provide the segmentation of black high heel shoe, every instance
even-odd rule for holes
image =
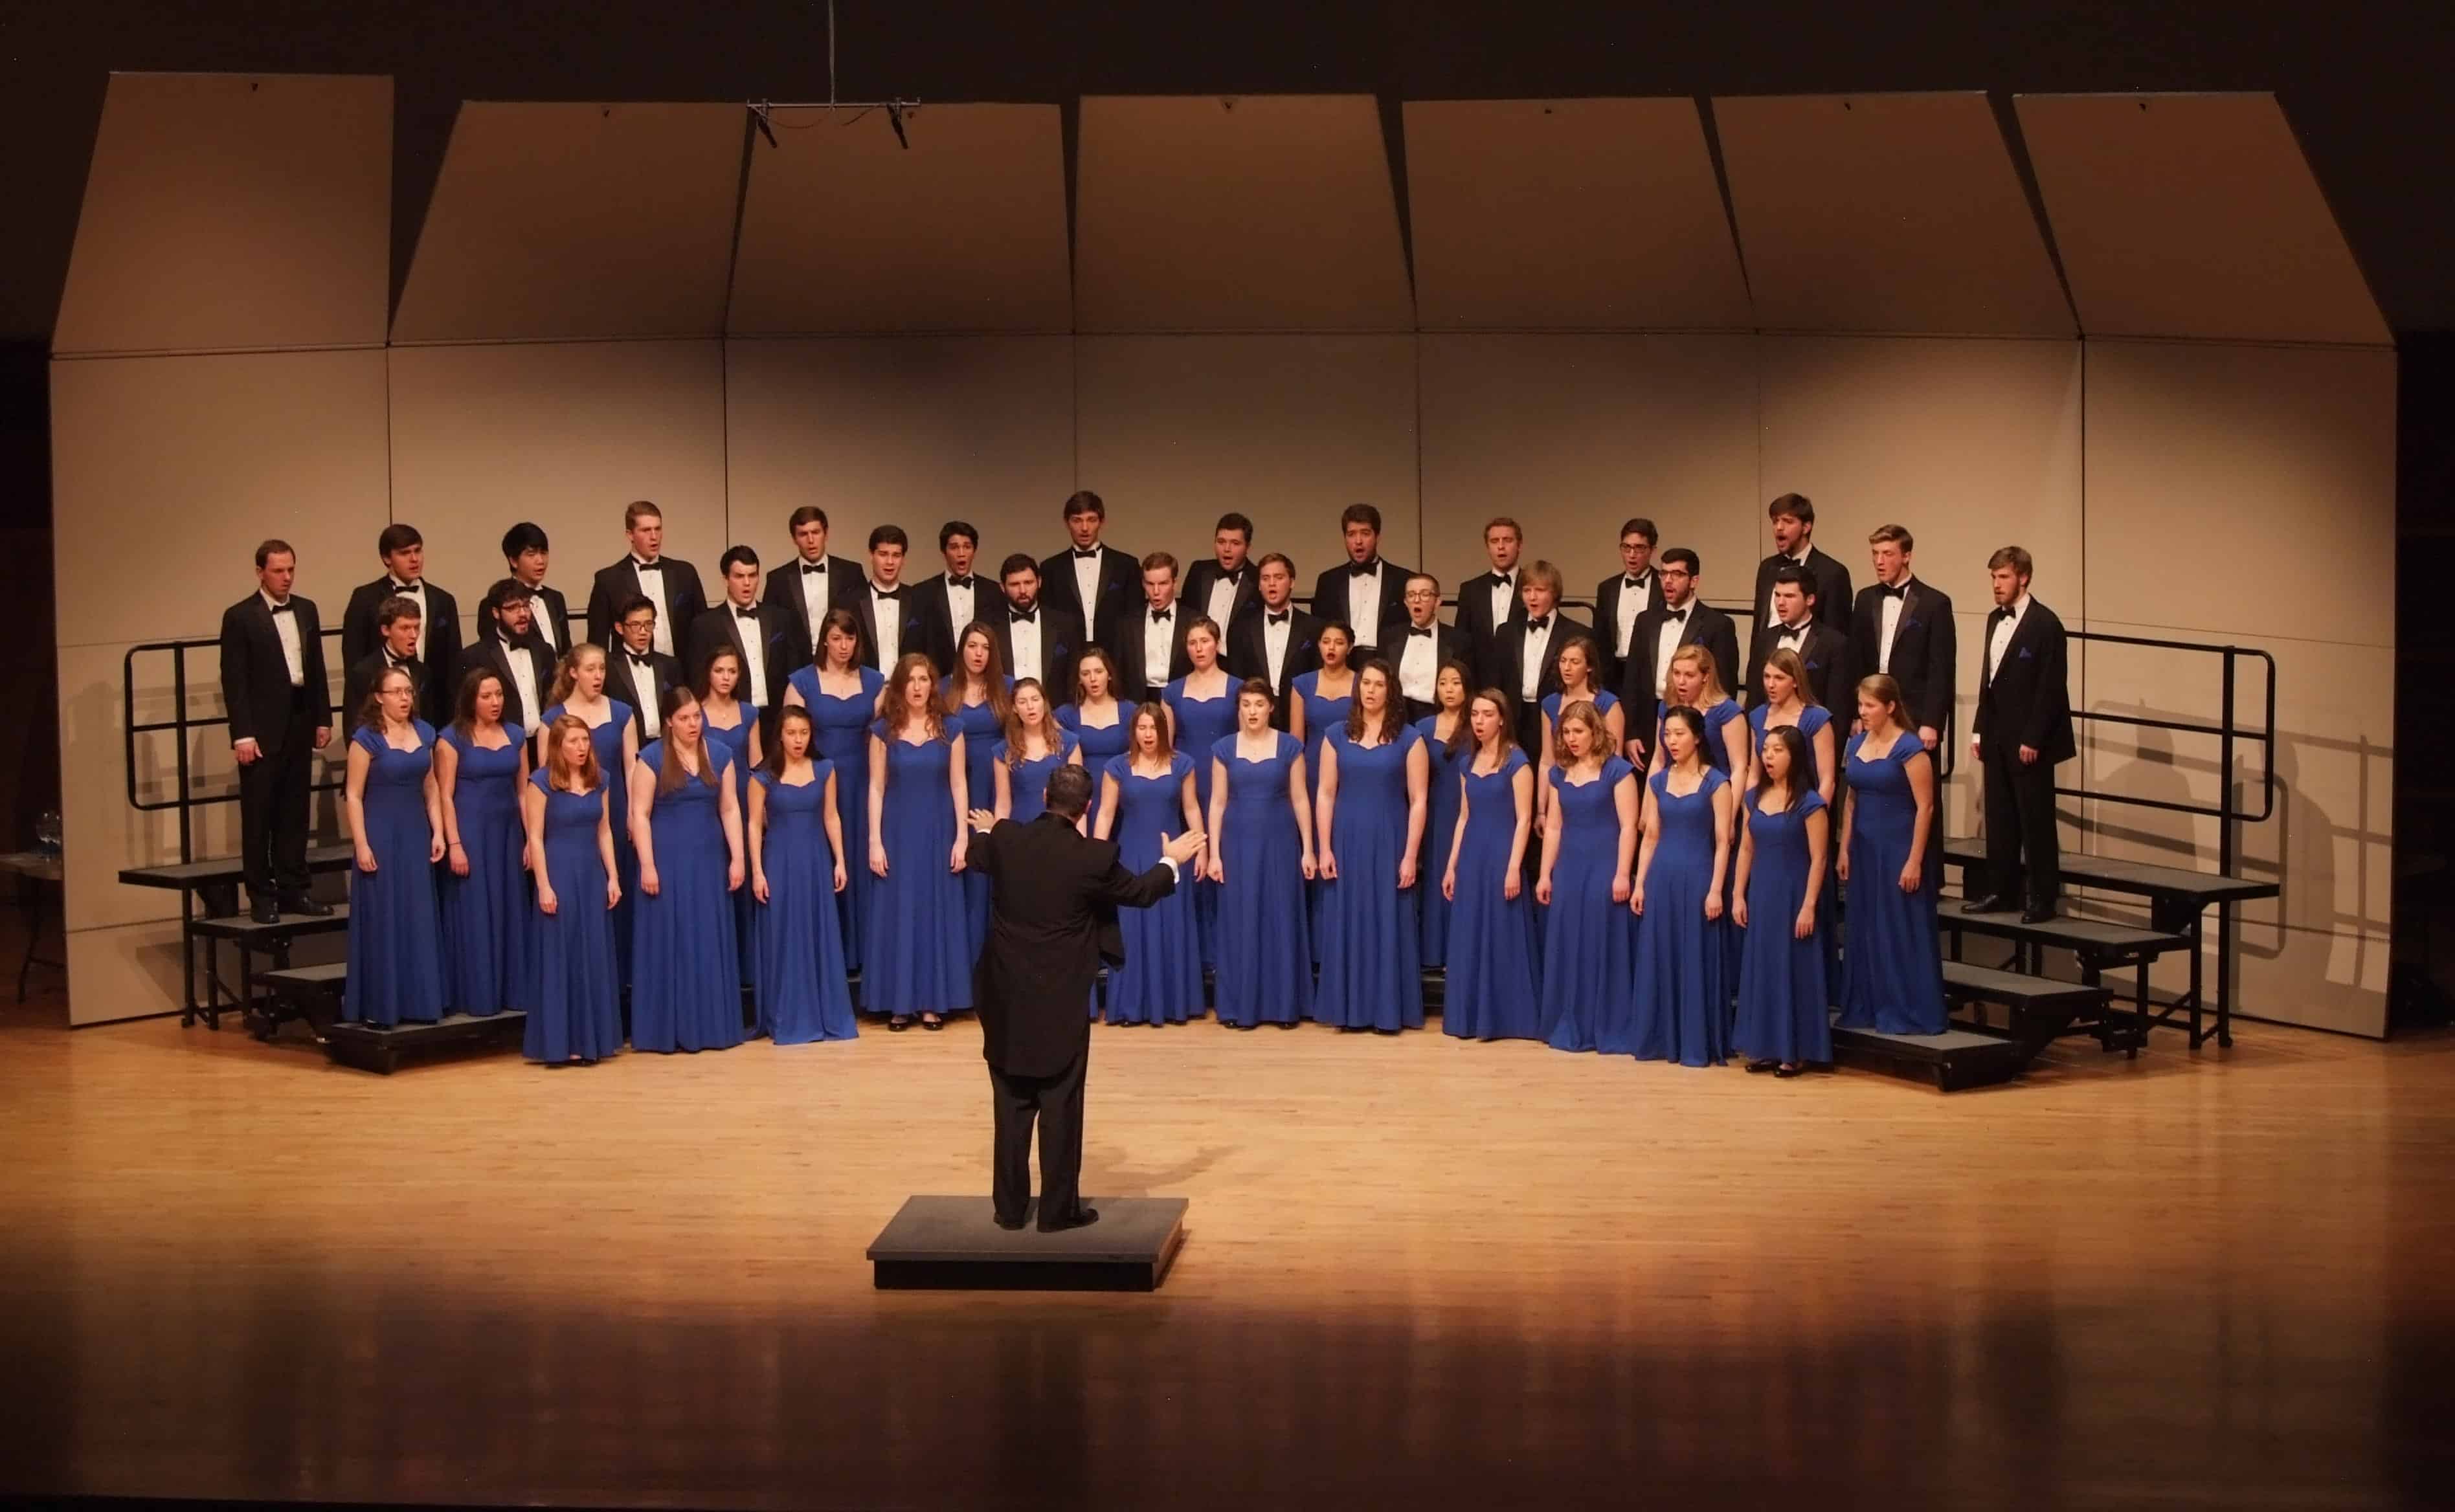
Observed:
[[[901,1015],[891,1016],[887,1025],[889,1032],[903,1033],[910,1027],[911,1020],[909,1017]]]

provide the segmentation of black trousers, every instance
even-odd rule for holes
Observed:
[[[295,691],[284,727],[275,741],[259,740],[259,758],[239,768],[243,877],[252,898],[273,898],[278,894],[306,893],[310,885],[307,857],[314,730],[303,689]]]
[[[1069,1217],[1079,1208],[1085,1087],[1088,1052],[1087,1047],[1062,1071],[1046,1078],[1012,1075],[991,1068],[994,1119],[993,1205],[998,1219],[1010,1224],[1022,1221],[1031,1199],[1029,1158],[1035,1119],[1038,1123],[1042,1177],[1040,1221],[1045,1226],[1057,1218]]]
[[[2059,895],[2059,857],[2054,797],[2054,765],[2043,758],[2024,765],[2019,758],[2017,742],[1989,740],[1981,746],[1984,817],[1987,831],[1987,867],[1994,893],[2009,904],[2024,901],[2035,907],[2053,906]]]

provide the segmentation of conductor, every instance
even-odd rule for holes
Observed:
[[[1179,868],[1200,855],[1205,837],[1197,830],[1167,840],[1160,863],[1137,877],[1121,866],[1115,843],[1086,837],[1075,828],[1089,804],[1093,779],[1082,766],[1060,765],[1046,782],[1046,812],[1028,824],[998,819],[988,810],[973,809],[965,865],[993,879],[992,921],[975,970],[974,997],[993,1089],[994,1129],[993,1205],[997,1223],[1008,1230],[1022,1229],[1030,1201],[1029,1149],[1038,1119],[1043,1185],[1037,1228],[1044,1234],[1090,1224],[1099,1215],[1079,1200],[1084,1096],[1089,1043],[1087,1005],[1100,960],[1122,963],[1125,952],[1114,911],[1120,907],[1147,907],[1173,892]]]

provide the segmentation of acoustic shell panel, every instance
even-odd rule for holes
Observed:
[[[388,292],[392,81],[383,77],[119,73],[110,79],[53,338],[57,354],[219,351],[380,344]]]
[[[2390,333],[2275,96],[2261,92],[2173,95],[2022,95],[2015,105],[2075,303],[2087,334],[2385,345]]]
[[[1404,107],[1409,193],[1419,317],[1425,329],[1745,329],[1753,324],[1746,284],[1695,105],[1686,98],[1408,102]]]
[[[1411,327],[1413,311],[1377,103],[1369,95],[1154,98],[1089,97],[1082,102],[1077,180],[1076,301],[1080,329],[1102,332],[1396,331]]]
[[[1717,98],[1714,110],[1758,324],[1772,330],[1884,333],[2070,336],[2076,330],[2036,220],[1984,94],[1963,93]]]
[[[461,107],[392,328],[396,342],[716,335],[721,332],[746,119],[738,104],[468,103]]]
[[[753,145],[727,326],[734,333],[782,334],[913,331],[1067,331],[1072,311],[1060,111],[1051,105],[958,105],[923,107],[904,117],[904,148],[882,112],[856,118],[826,110],[776,110],[773,143]]]

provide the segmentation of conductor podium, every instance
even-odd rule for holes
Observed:
[[[1021,1231],[1000,1229],[988,1197],[914,1196],[908,1200],[868,1248],[876,1289],[1155,1291],[1162,1283],[1186,1237],[1184,1220],[1189,1202],[1184,1199],[1085,1198],[1101,1216],[1097,1223],[1054,1233],[1038,1232],[1036,1200]]]

